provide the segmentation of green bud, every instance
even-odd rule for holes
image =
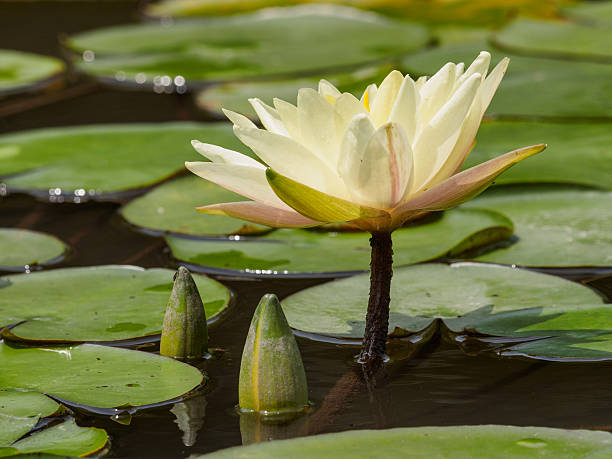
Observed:
[[[262,298],[254,314],[244,348],[242,356],[239,386],[239,405],[242,410],[270,414],[281,414],[302,410],[308,403],[308,393],[306,377],[299,349],[277,298],[274,294],[266,294]]]
[[[207,353],[208,337],[205,310],[197,287],[188,269],[181,265],[174,277],[174,286],[167,307],[163,323],[160,348],[161,355],[179,359],[199,359]]]

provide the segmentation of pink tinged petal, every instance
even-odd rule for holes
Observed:
[[[414,164],[414,180],[412,186],[411,193],[415,193],[428,186],[432,178],[436,176],[440,170],[447,161],[452,153],[461,133],[461,129],[465,122],[470,108],[474,103],[481,81],[480,74],[474,74],[454,93],[451,98],[423,129],[414,146],[415,155]],[[447,177],[454,172],[450,171]]]
[[[346,197],[346,188],[335,171],[330,168],[328,164],[319,158],[306,148],[290,138],[259,129],[245,129],[235,126],[234,131],[236,135],[244,144],[248,146],[269,166],[290,178],[332,195],[342,197]]]
[[[282,121],[277,111],[260,100],[256,98],[251,98],[249,101],[259,118],[262,124],[268,131],[285,136],[290,136]]]
[[[379,218],[390,217],[385,211],[364,206],[342,199],[327,194],[290,179],[269,168],[266,173],[269,185],[279,197],[288,205],[299,213],[313,220],[330,223],[344,222],[364,218]]]
[[[456,66],[452,63],[447,63],[434,75],[424,83],[420,91],[420,102],[419,111],[421,115],[421,123],[426,124],[439,110],[446,102],[450,96],[455,82],[455,76]]]
[[[387,75],[379,87],[374,101],[370,107],[371,117],[374,124],[377,128],[388,121],[396,99],[404,78],[401,72],[394,70]]]
[[[342,93],[331,83],[324,79],[320,79],[318,87],[318,91],[332,106],[335,101]]]
[[[387,123],[374,132],[370,120],[366,117],[361,116],[356,118],[347,131],[343,145],[343,161],[341,175],[344,180],[351,195],[352,201],[368,206],[379,208],[390,208],[397,204],[403,196],[411,175],[412,163],[412,156],[410,146],[404,130],[398,123]]]
[[[300,134],[297,110],[297,107],[292,104],[278,98],[274,98],[273,102],[276,109],[283,124],[291,137],[295,139],[296,141],[300,141]]]
[[[197,140],[192,140],[191,143],[196,151],[215,163],[221,163],[241,165],[265,169],[265,166],[259,162],[241,153],[221,147],[216,145],[203,143]]]
[[[249,201],[244,202],[237,202],[223,203],[205,206],[196,208],[199,212],[216,215],[222,215],[237,218],[251,222],[272,227],[295,228],[315,226],[320,225],[320,222],[307,218],[291,209],[285,210],[263,204],[259,202]]]
[[[449,178],[443,182],[425,191],[392,210],[394,222],[398,222],[404,220],[416,212],[425,210],[432,211],[448,209],[458,205],[474,197],[483,191],[503,172],[518,162],[542,151],[547,147],[544,143],[515,150],[473,167]]]
[[[469,78],[474,74],[478,73],[482,76],[483,80],[487,73],[491,58],[490,52],[482,51],[463,74],[456,80],[455,88],[459,87]]]
[[[419,103],[419,94],[414,81],[408,75],[404,78],[389,118],[390,121],[402,125],[406,132],[408,139],[413,143],[415,139],[417,123],[417,107]]]
[[[223,112],[230,121],[236,126],[247,128],[256,128],[256,125],[249,119],[245,116],[235,112],[226,109],[222,109]]]
[[[188,170],[201,177],[234,192],[261,203],[287,210],[286,204],[281,200],[277,196],[268,184],[265,173],[265,169],[239,165],[224,164],[207,162],[186,162],[185,165]]]

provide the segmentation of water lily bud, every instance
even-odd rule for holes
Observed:
[[[304,409],[308,402],[308,393],[306,377],[300,353],[291,329],[288,324],[277,297],[273,294],[266,294],[262,298],[254,314],[244,348],[242,356],[239,387],[239,405],[242,410],[270,414],[278,414],[294,412]]]
[[[181,265],[174,277],[174,284],[164,318],[161,337],[160,351],[161,355],[179,359],[192,359],[201,358],[207,351],[208,337],[205,310],[197,287],[188,269]]]

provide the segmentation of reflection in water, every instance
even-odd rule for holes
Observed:
[[[182,439],[183,444],[188,447],[193,446],[196,442],[198,434],[203,427],[207,403],[206,399],[204,395],[199,395],[175,404],[171,410],[176,418],[174,422],[178,425],[179,429],[183,432]]]
[[[304,428],[307,418],[303,412],[282,416],[267,416],[256,413],[252,413],[240,412],[240,431],[243,445],[268,441],[295,438],[304,434]]]

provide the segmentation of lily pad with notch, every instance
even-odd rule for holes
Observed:
[[[485,39],[466,42],[459,42],[407,56],[402,62],[402,68],[412,74],[431,75],[447,62],[471,62],[480,51],[486,50],[492,53],[492,62],[496,63],[506,55],[511,59],[507,72],[487,111],[488,116],[531,119],[544,118],[555,118],[572,119],[579,118],[612,120],[612,101],[608,96],[612,90],[612,65],[601,63],[562,60],[522,56],[499,50]]]
[[[612,190],[612,150],[609,146],[612,142],[612,123],[574,122],[569,125],[565,123],[539,122],[525,122],[496,121],[481,124],[474,149],[469,155],[463,169],[466,169],[491,159],[511,149],[510,145],[528,145],[546,142],[550,144],[544,154],[535,156],[528,161],[520,162],[496,179],[495,184],[534,183],[560,183],[582,185]]]
[[[180,86],[189,88],[204,82],[216,82],[328,72],[343,68],[357,67],[402,55],[419,49],[429,40],[425,26],[390,19],[356,9],[331,7],[327,5],[308,5],[304,7],[282,8],[223,18],[194,19],[174,22],[170,25],[153,23],[119,26],[84,32],[70,37],[65,44],[80,54],[86,52],[91,58],[77,62],[78,68],[95,76],[121,84],[155,86],[163,90],[175,88],[179,76]]]
[[[65,70],[65,65],[61,60],[51,57],[14,50],[4,49],[0,49],[0,98],[4,96],[31,91],[45,87],[60,79]],[[2,158],[2,154],[0,150],[0,159]]]
[[[338,457],[372,457],[399,458],[413,457],[454,459],[467,458],[481,459],[498,458],[529,459],[536,457],[554,459],[562,457],[568,459],[604,458],[612,454],[612,435],[607,432],[583,430],[568,430],[540,427],[525,427],[494,425],[472,425],[468,426],[399,428],[384,430],[360,430],[267,442],[221,450],[194,459],[227,459],[248,457],[253,459],[296,458],[316,457],[320,459],[330,459]]]
[[[32,342],[64,342],[114,342],[138,338],[150,341],[156,340],[161,329],[166,307],[172,288],[173,270],[155,268],[147,270],[131,266],[97,266],[99,267],[67,268],[24,275],[12,275],[1,278],[8,285],[0,289],[0,327],[14,325],[10,330],[3,330],[2,335],[6,340]],[[209,322],[214,322],[229,304],[230,296],[228,289],[217,282],[203,276],[193,276],[201,295]]]
[[[453,331],[462,331],[466,324],[504,312],[544,306],[551,307],[604,303],[601,297],[587,287],[553,276],[525,270],[494,265],[467,263],[450,264],[424,264],[395,269],[392,280],[389,331],[395,336],[403,336],[423,330],[436,319],[442,319]],[[284,312],[291,327],[316,339],[321,336],[354,339],[360,339],[363,335],[369,290],[368,273],[345,279],[341,279],[303,290],[286,298],[282,303]]]
[[[3,365],[0,375],[0,386],[41,392],[57,399],[68,405],[73,404],[97,408],[119,408],[126,409],[161,403],[181,397],[204,382],[205,378],[197,368],[175,360],[150,353],[120,348],[90,344],[35,348],[18,346],[5,342],[0,342],[0,359]]]
[[[222,145],[228,148],[248,153],[246,148],[234,137],[230,123],[211,123],[172,122],[148,124],[106,125],[50,128],[0,135],[0,176],[8,191],[26,192],[55,201],[68,199],[80,202],[89,199],[122,199],[132,194],[142,192],[141,188],[153,185],[183,170],[185,160],[201,160],[201,156],[194,151],[190,143],[192,139],[197,138],[205,142]]]
[[[336,277],[367,270],[370,262],[369,233],[354,231],[337,231],[333,227],[310,230],[280,229],[258,237],[235,237],[231,240],[220,241],[167,235],[166,239],[174,257],[206,272],[229,273],[246,276]],[[399,266],[421,262],[464,251],[507,239],[512,233],[512,222],[502,215],[494,212],[477,212],[457,209],[448,212],[432,215],[394,232],[395,265]]]
[[[10,228],[0,228],[0,271],[23,271],[27,269],[34,269],[54,264],[60,262],[67,251],[68,247],[65,243],[53,236],[35,231]]]
[[[476,257],[478,261],[533,267],[612,267],[612,192],[591,190],[560,186],[533,186],[524,187],[498,187],[487,190],[484,194],[466,204],[467,208],[484,208],[501,212],[511,218],[515,225],[515,234],[512,243]]]

